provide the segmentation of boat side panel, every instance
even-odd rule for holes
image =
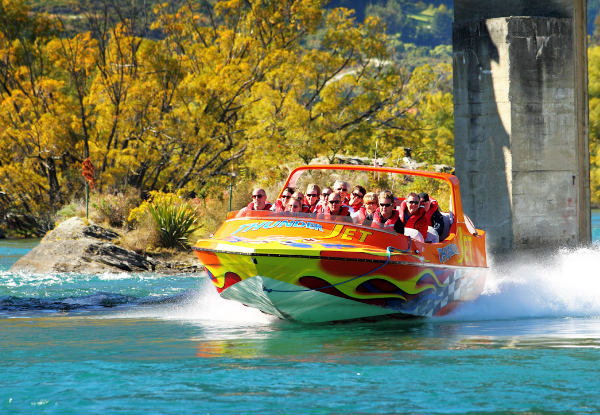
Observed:
[[[196,246],[214,249],[219,242],[241,246],[258,252],[289,253],[291,249],[301,251],[305,255],[319,255],[321,250],[326,249],[350,250],[368,252],[386,252],[389,247],[393,248],[392,253],[398,256],[398,250],[410,251],[415,261],[446,265],[483,267],[487,266],[485,248],[485,235],[482,231],[477,235],[471,234],[463,222],[455,225],[456,231],[441,243],[429,244],[411,240],[405,236],[383,231],[379,229],[350,223],[340,223],[321,221],[314,219],[282,219],[267,217],[247,217],[227,220],[215,235],[214,240],[200,240]]]

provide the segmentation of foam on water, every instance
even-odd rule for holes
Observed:
[[[598,268],[600,264],[600,246],[595,246],[570,250],[562,249],[548,257],[530,257],[500,268],[491,265],[489,274],[484,291],[476,301],[464,304],[452,314],[452,318],[479,319],[528,318],[549,317],[593,317],[600,316],[600,278],[598,278]]]
[[[220,325],[224,324],[243,325],[263,325],[278,320],[274,317],[263,313],[256,309],[245,306],[237,302],[221,298],[210,281],[204,278],[199,288],[188,291],[171,303],[152,307],[132,309],[120,312],[117,317],[140,317],[157,318],[169,320],[178,320],[195,321],[199,323]]]

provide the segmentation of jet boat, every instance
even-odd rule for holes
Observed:
[[[401,196],[408,189],[427,191],[438,198],[446,219],[447,231],[440,242],[428,243],[414,237],[358,223],[350,217],[328,216],[316,214],[246,210],[230,212],[225,221],[211,238],[199,240],[193,248],[221,297],[239,302],[280,318],[307,323],[362,319],[426,317],[446,315],[463,302],[476,299],[483,290],[487,270],[485,240],[485,232],[474,227],[470,219],[463,213],[458,178],[452,174],[384,167],[344,165],[306,165],[292,171],[279,194],[287,187],[304,190],[308,183],[331,183],[340,178],[367,188],[387,188]]]

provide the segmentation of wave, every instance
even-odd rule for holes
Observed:
[[[465,303],[452,314],[451,318],[481,319],[533,318],[544,317],[600,317],[600,280],[596,272],[600,259],[600,245],[573,249],[561,249],[546,257],[528,257],[500,266],[492,265],[484,291],[478,299],[471,303]]]
[[[25,298],[13,296],[0,297],[0,312],[8,313],[28,311],[69,311],[83,309],[106,307],[114,307],[120,305],[137,303],[138,299],[130,296],[112,293],[98,293],[80,297],[54,298]]]

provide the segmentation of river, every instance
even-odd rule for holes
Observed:
[[[467,414],[600,414],[600,278],[600,245],[556,252],[551,259],[532,258],[512,265],[508,271],[492,270],[482,297],[446,317],[412,321],[303,325],[280,321],[244,306],[221,299],[203,274],[162,276],[146,274],[108,273],[103,275],[53,274],[34,275],[8,272],[9,265],[33,247],[38,241],[0,241],[0,364],[0,413],[5,414]],[[593,236],[600,241],[600,214],[593,212]]]

